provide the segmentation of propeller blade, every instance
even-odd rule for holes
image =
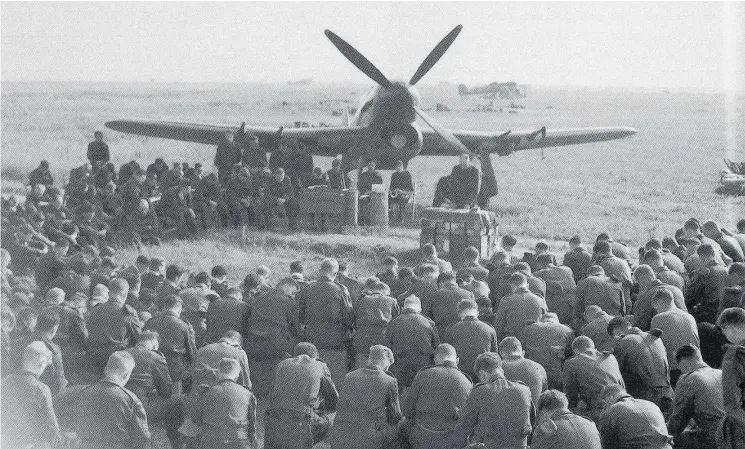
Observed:
[[[421,108],[415,106],[415,110],[418,116],[426,123],[451,146],[455,153],[460,154],[464,153],[471,154],[473,153],[454,135],[450,131],[446,129],[435,120],[424,112]]]
[[[415,85],[439,60],[449,48],[462,29],[462,25],[458,25],[446,35],[428,55],[421,64],[409,82],[411,85]]]
[[[390,82],[377,67],[376,67],[357,50],[333,32],[329,30],[325,30],[325,34],[335,47],[354,65],[370,78],[383,87],[388,87],[392,84]]]

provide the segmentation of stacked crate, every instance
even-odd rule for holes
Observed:
[[[342,226],[349,225],[356,225],[357,219],[358,195],[356,190],[348,189],[333,189],[321,186],[303,189],[298,193],[298,200],[300,213],[306,217],[311,214],[323,214],[327,215],[332,227],[341,229]]]
[[[421,214],[421,223],[420,246],[427,244],[434,244],[439,253],[448,253],[450,259],[456,266],[460,264],[463,250],[471,245],[478,250],[482,259],[490,258],[493,253],[498,232],[498,226],[495,213],[488,211],[457,210],[440,208],[425,208]]]

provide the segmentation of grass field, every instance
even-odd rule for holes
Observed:
[[[425,108],[441,102],[452,108],[453,112],[432,112],[444,125],[460,129],[494,129],[620,125],[638,128],[638,135],[619,141],[545,150],[545,160],[537,150],[494,159],[501,192],[491,205],[500,217],[500,231],[534,239],[564,240],[576,233],[589,239],[606,230],[618,239],[636,245],[653,236],[670,235],[687,217],[713,218],[729,226],[745,214],[745,198],[722,197],[713,192],[724,157],[745,161],[745,98],[728,99],[720,95],[549,88],[532,88],[523,103],[528,107],[517,114],[470,112],[476,101],[459,98],[454,85],[422,86],[421,91]],[[363,86],[210,85],[186,84],[44,84],[2,83],[2,178],[5,193],[45,157],[50,160],[58,182],[64,181],[68,170],[84,161],[86,145],[95,129],[102,129],[106,120],[136,117],[238,124],[288,125],[297,120],[338,124],[342,118],[331,114],[343,106],[356,106],[357,98],[367,89]],[[134,159],[147,164],[157,156],[182,161],[210,163],[215,150],[207,146],[127,135],[105,130],[116,164]],[[420,157],[410,164],[418,189],[417,201],[422,205],[430,203],[436,178],[447,173],[456,161],[454,157]],[[318,165],[327,165],[329,160],[318,160]]]

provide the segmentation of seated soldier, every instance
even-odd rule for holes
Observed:
[[[162,158],[156,158],[154,162],[149,165],[146,170],[147,174],[154,173],[157,180],[160,180],[163,174],[168,171],[168,166]]]
[[[142,244],[151,245],[160,245],[160,223],[154,209],[150,205],[146,199],[141,199],[137,211],[129,216],[128,225],[126,231],[128,236],[138,247]]]
[[[280,167],[273,171],[273,176],[267,179],[264,188],[264,192],[262,204],[262,216],[260,219],[260,229],[267,229],[271,230],[271,219],[273,214],[276,213],[281,216],[287,216],[290,230],[295,230],[298,211],[298,207],[293,186],[289,177],[285,175],[285,170]]]
[[[194,195],[194,203],[195,211],[202,225],[206,229],[209,227],[208,222],[211,220],[207,217],[214,217],[217,213],[217,218],[222,226],[227,226],[229,217],[229,213],[221,187],[216,174],[212,173],[204,177],[197,183]]]
[[[110,226],[116,228],[120,223],[124,212],[123,205],[123,200],[120,194],[116,190],[116,186],[112,180],[105,185],[103,189],[97,191],[97,201],[100,206],[101,211],[104,214],[102,218],[108,222]]]
[[[411,173],[405,169],[402,161],[397,161],[395,171],[391,176],[389,191],[389,207],[394,214],[397,210],[397,218],[398,222],[403,221],[403,209],[405,205],[412,201],[414,193],[414,186]]]
[[[184,238],[196,234],[196,216],[192,207],[190,187],[187,180],[182,180],[179,184],[166,190],[162,198],[159,203],[159,215],[169,219],[176,227],[179,238]]]
[[[47,160],[42,160],[37,168],[30,172],[29,177],[29,184],[32,188],[39,184],[44,186],[48,188],[53,185],[53,178],[49,169],[49,164]]]
[[[104,244],[107,236],[108,227],[103,221],[96,217],[96,212],[93,204],[86,202],[78,209],[75,223],[79,229],[77,243],[82,246],[91,245],[98,247]]]
[[[232,223],[236,227],[249,225],[249,221],[255,221],[255,215],[254,211],[255,207],[254,200],[256,196],[256,185],[248,169],[242,166],[229,180],[226,187],[226,194],[230,210],[230,215]]]

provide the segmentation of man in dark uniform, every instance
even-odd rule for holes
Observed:
[[[215,373],[221,360],[225,358],[230,358],[234,359],[238,362],[240,369],[240,373],[238,379],[238,383],[250,390],[252,389],[251,379],[247,356],[241,345],[241,334],[234,330],[228,330],[219,342],[208,344],[198,349],[192,367],[192,382],[195,387],[201,384],[212,384],[215,380]]]
[[[592,263],[592,256],[581,244],[581,240],[579,236],[576,235],[570,238],[569,243],[570,251],[565,254],[563,260],[563,265],[568,267],[571,269],[576,283],[583,279],[588,275],[588,270]]]
[[[109,357],[113,352],[124,350],[135,345],[142,326],[135,309],[125,303],[129,289],[127,281],[117,277],[109,283],[109,298],[108,302],[100,304],[90,310],[88,317],[88,323],[89,335],[87,343],[88,347],[87,355],[92,369],[97,373],[101,373]]]
[[[260,147],[258,136],[253,135],[251,136],[247,136],[244,140],[244,146],[242,150],[242,154],[241,161],[243,166],[248,167],[252,175],[259,173],[268,165],[266,151]]]
[[[403,219],[403,210],[405,205],[413,200],[414,190],[414,184],[410,172],[404,168],[403,161],[397,161],[395,170],[391,175],[389,190],[389,207],[400,223]]]
[[[135,366],[135,361],[129,353],[122,351],[116,351],[108,358],[103,378],[80,392],[74,406],[74,430],[81,440],[83,449],[98,449],[102,448],[119,449],[146,449],[150,440],[150,436],[145,409],[136,395],[125,387]]]
[[[404,300],[402,313],[391,321],[386,328],[385,335],[386,345],[393,351],[395,362],[391,367],[391,371],[397,379],[401,388],[409,387],[416,373],[421,369],[432,364],[432,359],[435,349],[440,343],[439,335],[433,321],[427,317],[421,314],[422,308],[420,299],[413,295]]]
[[[463,409],[457,426],[450,439],[452,447],[463,447],[470,443],[483,443],[486,449],[511,448],[527,448],[528,438],[532,431],[532,426],[535,421],[535,411],[531,398],[530,389],[522,383],[508,381],[504,376],[501,359],[497,353],[483,353],[477,358],[474,368],[480,381],[472,390]]]
[[[351,363],[351,336],[355,321],[355,315],[349,295],[348,289],[334,280],[339,270],[339,263],[334,259],[326,258],[321,265],[318,280],[299,292],[297,299],[300,307],[299,315],[300,323],[305,325],[305,338],[319,349],[322,358],[329,365],[334,381],[338,384],[346,373]]]
[[[634,398],[626,392],[622,385],[607,385],[600,394],[599,398],[606,406],[599,418],[598,423],[603,448],[619,448],[642,447],[646,449],[672,449],[671,442],[672,438],[668,433],[663,414],[655,404],[646,400]]]
[[[525,353],[519,340],[515,337],[505,337],[499,344],[499,353],[503,361],[503,369],[505,376],[508,380],[522,382],[530,388],[533,402],[537,404],[540,394],[548,388],[548,383],[546,371],[538,362],[525,358]]]
[[[281,216],[286,216],[288,220],[288,225],[291,230],[296,229],[296,221],[299,208],[295,195],[295,190],[289,177],[285,175],[285,170],[281,167],[274,170],[273,175],[267,179],[264,188],[264,194],[261,208],[263,223],[260,221],[260,228],[271,230],[271,221],[272,215],[276,212]]]
[[[256,414],[257,402],[255,396],[243,386],[237,383],[241,370],[239,363],[231,358],[225,358],[219,361],[216,374],[217,382],[213,385],[208,387],[204,392],[193,397],[189,405],[189,415],[196,424],[201,427],[200,446],[204,448],[219,449],[257,449],[256,432]]]
[[[474,363],[479,354],[490,352],[497,352],[496,332],[492,326],[479,320],[479,313],[477,303],[472,299],[462,299],[457,306],[459,321],[451,325],[443,332],[442,340],[452,345],[459,355],[459,369],[474,379],[476,374],[473,370]]]
[[[454,167],[449,178],[450,186],[450,198],[453,202],[456,209],[469,209],[476,205],[481,182],[481,175],[477,167],[471,165],[470,155],[463,152],[460,156],[460,163]]]
[[[374,276],[365,281],[365,287],[359,300],[353,306],[356,316],[356,331],[353,337],[353,344],[355,352],[355,366],[360,367],[366,363],[369,349],[372,345],[384,344],[384,334],[387,326],[400,312],[400,308],[396,299],[386,294],[387,286]]]
[[[339,261],[339,270],[334,281],[346,287],[349,293],[352,306],[355,307],[362,294],[363,288],[363,284],[355,277],[349,274],[350,263],[346,261]]]
[[[146,323],[144,329],[156,332],[159,336],[159,347],[164,356],[168,366],[170,378],[175,385],[174,392],[179,393],[182,387],[182,383],[188,375],[188,371],[196,354],[195,335],[192,326],[180,318],[183,306],[182,298],[175,295],[169,295],[163,303],[162,313],[157,314]]]
[[[95,171],[101,166],[109,162],[110,158],[109,146],[103,141],[103,133],[100,131],[94,131],[94,141],[89,143],[87,149],[87,157]]]
[[[61,350],[57,344],[52,341],[59,327],[60,319],[58,312],[52,308],[48,308],[38,315],[36,325],[33,332],[29,335],[15,342],[18,352],[15,357],[15,365],[18,369],[22,368],[23,355],[26,347],[33,342],[37,341],[42,342],[51,353],[51,365],[38,379],[48,386],[53,396],[57,396],[62,393],[68,384],[64,369]]]
[[[242,292],[237,288],[230,288],[225,296],[211,301],[207,309],[207,322],[206,320],[207,331],[205,339],[209,343],[218,341],[227,331],[231,329],[239,331],[243,337],[246,335],[247,319],[250,312],[249,304],[243,302]]]
[[[376,160],[370,160],[367,164],[367,169],[359,174],[357,185],[357,189],[359,193],[359,214],[360,224],[369,224],[370,220],[370,196],[374,184],[383,184],[383,180],[381,175],[376,169]]]
[[[49,169],[49,162],[46,160],[42,160],[37,168],[31,171],[29,175],[29,185],[33,188],[39,184],[43,185],[48,188],[53,185],[53,178]]]
[[[237,226],[246,226],[251,222],[255,222],[255,207],[254,200],[258,195],[258,187],[254,178],[248,168],[240,167],[235,174],[230,177],[226,187],[226,198],[229,208],[232,225]]]
[[[351,184],[348,175],[342,170],[341,165],[341,159],[336,158],[332,160],[332,168],[326,173],[328,178],[329,183],[328,184],[330,188],[335,189],[346,189],[351,187]]]
[[[570,411],[568,407],[568,401],[565,394],[557,390],[549,390],[541,394],[537,402],[538,422],[534,430],[531,442],[531,449],[560,449],[564,448],[583,449],[602,449],[599,431],[593,422]]]
[[[217,147],[214,163],[218,170],[218,176],[220,183],[224,185],[228,180],[229,175],[233,168],[234,164],[241,162],[241,149],[234,142],[234,136],[232,132],[228,132],[224,134],[224,139]]]
[[[565,359],[572,355],[571,344],[574,338],[574,333],[571,328],[560,323],[557,316],[551,313],[545,313],[540,320],[523,328],[518,337],[525,352],[526,357],[541,364],[546,371],[548,383],[548,388],[563,388],[562,367]]]
[[[289,163],[285,168],[295,190],[298,191],[308,185],[308,181],[312,174],[313,170],[313,159],[310,153],[302,143],[300,143],[293,149]]]
[[[662,341],[659,337],[661,331],[657,330],[645,332],[632,328],[628,320],[624,317],[614,317],[608,325],[608,332],[614,339],[614,355],[617,360],[621,372],[630,394],[636,398],[645,399],[655,403],[664,413],[669,410],[672,400],[672,389],[670,385],[669,369],[666,350]]]
[[[397,380],[386,372],[395,359],[390,349],[381,345],[371,347],[367,365],[347,374],[340,393],[334,425],[331,431],[330,441],[332,449],[382,449],[391,447],[399,437],[402,424]]]
[[[294,356],[283,361],[277,366],[266,416],[264,449],[275,449],[309,448],[323,439],[329,431],[331,423],[328,413],[336,410],[338,394],[327,366],[323,362],[318,360],[318,350],[310,343],[298,343],[294,349]]]
[[[473,293],[458,286],[456,280],[456,275],[451,271],[441,273],[438,277],[438,292],[432,296],[429,312],[431,317],[437,326],[439,334],[442,340],[447,327],[459,321],[459,303],[463,300],[469,300],[475,303]]]
[[[518,336],[523,328],[532,322],[538,321],[542,315],[546,310],[546,305],[544,299],[532,293],[528,289],[528,282],[526,276],[521,273],[513,273],[510,278],[510,286],[512,290],[512,294],[504,297],[500,302],[496,312],[495,325],[498,338],[503,338],[507,336]]]
[[[667,424],[669,431],[673,436],[675,449],[694,449],[708,447],[716,447],[716,433],[725,413],[723,401],[722,376],[721,370],[709,367],[702,359],[700,350],[696,346],[686,345],[679,349],[675,355],[678,367],[682,374],[676,386],[675,395],[672,412]],[[692,418],[697,424],[690,429],[688,425]]]
[[[695,273],[691,282],[685,292],[686,303],[691,309],[690,313],[695,317],[697,322],[705,322],[714,323],[724,291],[728,284],[728,277],[727,268],[716,261],[716,254],[712,245],[702,244],[697,248],[697,253],[702,263],[703,267]]]
[[[418,372],[404,397],[402,404],[402,413],[407,420],[408,438],[413,449],[450,449],[449,439],[458,422],[458,417],[472,389],[472,383],[458,368],[458,358],[455,348],[447,343],[438,345],[434,354],[435,367],[425,368]]]
[[[48,386],[38,379],[52,361],[52,354],[42,342],[38,341],[30,344],[23,349],[20,371],[14,372],[3,378],[2,383],[3,394],[1,415],[3,426],[2,442],[4,447],[12,448],[51,447],[60,430],[52,401],[52,396]]]

